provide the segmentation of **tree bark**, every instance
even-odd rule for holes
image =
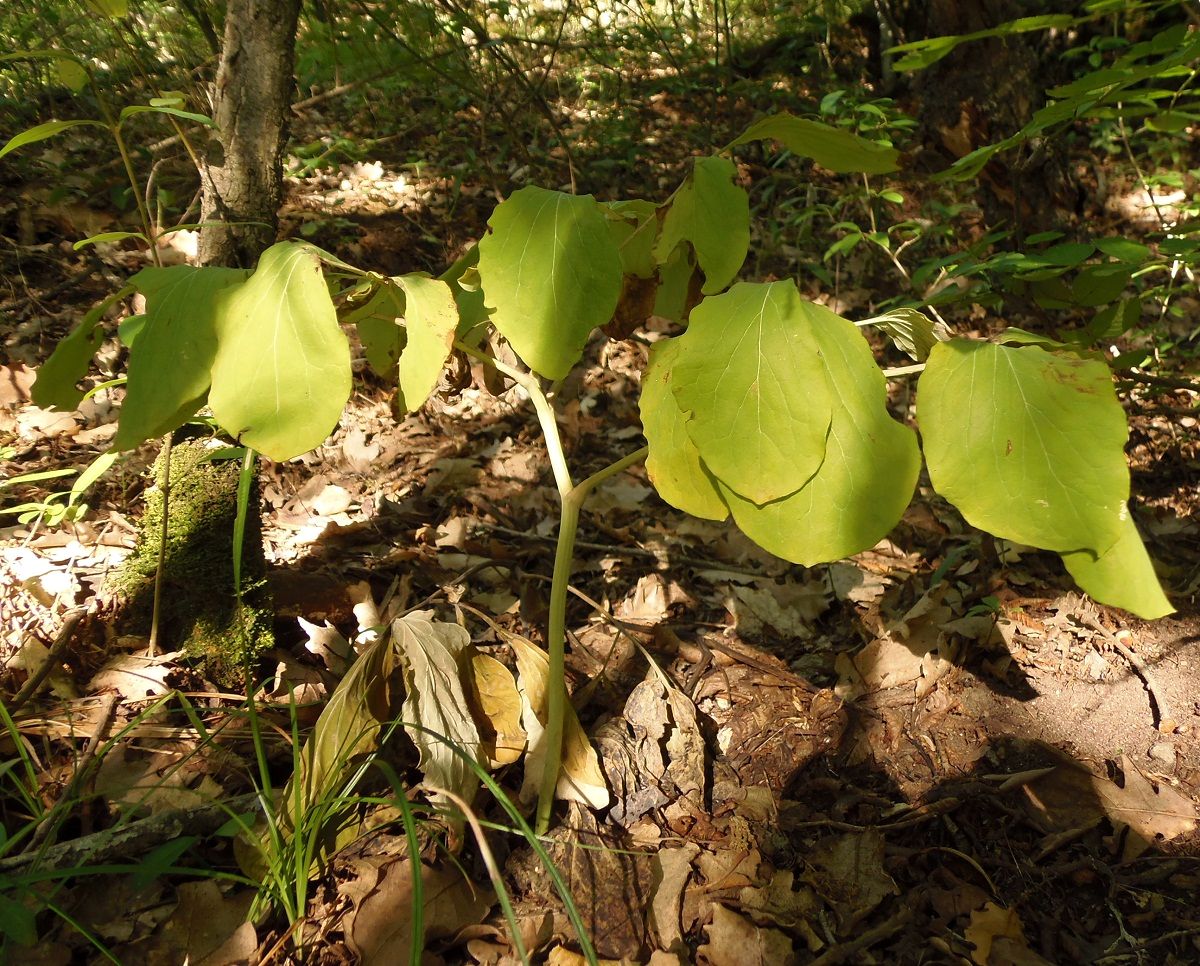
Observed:
[[[201,164],[203,225],[199,247],[199,263],[251,268],[263,250],[275,242],[282,194],[282,162],[293,83],[294,44],[300,0],[228,0],[223,45],[214,91],[214,133]]]

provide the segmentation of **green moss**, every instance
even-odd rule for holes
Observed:
[[[200,663],[203,673],[220,686],[234,687],[243,683],[243,667],[254,664],[274,644],[270,603],[265,587],[265,560],[262,547],[261,520],[257,483],[251,492],[242,559],[243,607],[239,618],[234,585],[232,550],[239,468],[238,460],[207,460],[212,443],[194,438],[174,443],[171,452],[166,554],[164,560],[159,636],[160,651],[179,650]],[[125,614],[128,630],[148,635],[161,542],[163,511],[162,485],[163,454],[154,462],[155,485],[148,489],[137,548],[110,585],[126,601]]]

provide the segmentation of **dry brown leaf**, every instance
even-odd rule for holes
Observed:
[[[505,665],[488,655],[476,652],[472,655],[469,667],[467,694],[477,715],[484,751],[493,769],[516,762],[524,751],[527,740],[526,732],[521,726],[522,700],[512,673]]]
[[[207,966],[230,966],[251,956],[257,945],[255,929],[247,920],[254,890],[245,889],[227,896],[222,893],[217,883],[211,879],[179,884],[177,888],[178,903],[174,913],[161,927],[160,936],[176,954],[175,961]]]
[[[346,918],[344,925],[346,941],[363,966],[387,966],[409,962],[412,937],[412,864],[406,857],[380,868],[374,887]],[[469,882],[454,864],[448,863],[443,867],[422,866],[424,942],[455,935],[464,927],[480,922],[493,903],[493,894]]]
[[[683,941],[681,915],[683,892],[692,873],[692,863],[701,850],[698,844],[689,842],[678,848],[664,848],[657,851],[652,860],[654,880],[650,909],[649,924],[663,950],[670,950]]]
[[[544,737],[547,702],[548,656],[529,641],[517,635],[505,633],[504,638],[513,648],[518,665],[519,683],[523,703],[522,724],[528,737],[524,779],[520,795],[522,802],[530,802],[537,796],[543,771],[545,754]],[[587,805],[596,810],[609,806],[610,797],[596,752],[578,721],[573,708],[568,701],[566,706],[560,772],[556,792],[558,798]]]
[[[1050,774],[1024,786],[1027,805],[1048,832],[1090,827],[1106,816],[1117,826],[1129,826],[1124,842],[1122,860],[1127,861],[1142,854],[1156,842],[1170,841],[1195,829],[1197,825],[1196,810],[1190,799],[1164,782],[1157,787],[1125,756],[1119,761],[1125,777],[1123,787],[1105,778],[1098,777],[1074,762],[1064,762]]]
[[[722,602],[734,616],[738,630],[743,636],[760,634],[765,625],[785,638],[806,639],[812,636],[812,622],[828,608],[832,596],[824,580],[799,583],[790,580],[783,583],[765,582],[756,587],[733,586]]]
[[[697,962],[706,966],[788,966],[798,961],[791,941],[785,933],[775,929],[758,927],[749,920],[722,906],[713,906],[713,920],[706,928],[708,942],[696,949]]]
[[[344,675],[354,656],[353,648],[340,632],[327,619],[319,625],[309,621],[302,617],[297,617],[298,622],[308,639],[305,645],[306,650],[322,659],[328,670],[339,678]]]
[[[980,909],[974,910],[971,914],[971,920],[965,931],[965,938],[975,947],[971,954],[972,961],[980,966],[988,966],[993,944],[998,938],[1005,938],[1020,946],[1026,946],[1022,923],[1016,911],[1012,909],[1006,909],[994,903],[988,902]]]
[[[841,933],[846,934],[885,898],[900,893],[897,885],[885,870],[883,864],[885,843],[882,833],[876,829],[860,833],[849,833],[819,841],[808,857],[808,869],[803,877],[830,905],[837,915]]]

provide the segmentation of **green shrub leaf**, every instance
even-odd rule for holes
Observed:
[[[1034,345],[1015,347],[957,339],[935,346],[918,384],[919,418],[931,480],[937,491],[958,507],[971,525],[1016,542],[1054,551],[1107,551],[1119,539],[1129,490],[1129,474],[1123,451],[1127,436],[1126,422],[1106,364],[1067,353],[1051,352]]]
[[[783,113],[764,118],[754,123],[732,143],[731,147],[757,140],[777,140],[795,155],[811,158],[822,167],[837,173],[852,173],[883,174],[899,169],[899,151],[893,147],[868,140],[843,129]]]
[[[28,129],[13,136],[0,150],[0,158],[21,147],[47,139],[69,129],[82,126],[105,128],[104,124],[98,121],[80,119],[63,121],[50,121]]]
[[[399,391],[398,406],[401,411],[412,412],[419,408],[436,388],[451,351],[459,318],[454,295],[446,282],[414,274],[395,278],[406,294],[405,316],[407,340],[399,359]]]
[[[130,280],[146,298],[146,311],[130,356],[126,394],[113,447],[126,450],[176,429],[198,410],[208,392],[217,344],[216,320],[221,309],[221,297],[227,295],[230,287],[246,281],[249,271],[214,267],[177,266],[145,268]]]
[[[829,384],[836,388],[825,458],[815,476],[796,493],[760,507],[722,485],[722,492],[739,527],[758,545],[782,558],[808,566],[836,560],[872,547],[896,525],[912,497],[922,461],[914,432],[888,415],[886,382],[865,339],[852,323],[815,304],[810,309],[811,328],[827,370]]]
[[[104,314],[111,305],[130,294],[133,289],[127,285],[89,310],[76,328],[56,346],[54,352],[39,369],[31,393],[33,403],[42,408],[54,407],[62,411],[72,411],[79,405],[85,393],[75,386],[86,374],[95,353],[103,342],[104,334],[102,323]]]
[[[745,260],[749,244],[749,203],[747,193],[734,182],[737,172],[733,162],[725,158],[713,156],[696,159],[693,169],[670,202],[653,252],[659,264],[667,264],[679,243],[686,241],[694,248],[698,264],[705,276],[702,292],[707,295],[722,291],[733,281]]]
[[[915,308],[898,308],[857,323],[861,326],[873,325],[888,335],[897,347],[918,362],[924,362],[935,344],[950,339],[950,331],[944,323],[934,321]]]
[[[371,295],[368,301],[345,317],[345,322],[355,324],[368,363],[377,374],[388,379],[396,379],[396,368],[407,339],[406,331],[401,323],[405,308],[404,292],[389,279],[380,284]]]
[[[1160,618],[1175,611],[1162,590],[1152,564],[1132,518],[1126,516],[1122,521],[1117,542],[1097,558],[1087,551],[1061,554],[1067,569],[1077,584],[1095,599],[1110,605],[1120,607],[1148,620]]]
[[[707,298],[693,310],[688,331],[680,337],[671,385],[681,409],[689,415],[686,427],[708,469],[731,490],[760,505],[795,492],[815,474],[825,457],[832,407],[832,396],[813,327],[824,323],[829,311],[803,300],[791,281],[766,284],[739,283],[723,295]]]
[[[611,318],[621,292],[622,274],[621,259],[602,210],[591,196],[573,196],[532,186],[518,190],[495,209],[489,221],[490,232],[479,242],[479,272],[487,304],[493,307],[492,322],[531,370],[552,379],[563,378],[579,358],[590,331]]]
[[[286,460],[318,446],[334,428],[349,396],[351,379],[349,344],[339,325],[322,273],[320,257],[308,246],[283,241],[265,251],[253,275],[226,298],[216,319],[218,344],[213,366],[209,403],[218,422],[241,442],[276,460]]]
[[[724,520],[730,513],[717,488],[715,480],[701,460],[699,451],[686,431],[686,417],[671,389],[673,369],[681,343],[678,339],[658,341],[650,349],[648,365],[642,377],[639,406],[645,435],[649,444],[646,466],[651,481],[659,494],[668,504],[703,519]]]

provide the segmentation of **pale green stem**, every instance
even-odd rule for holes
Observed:
[[[588,496],[601,483],[645,458],[649,447],[644,447],[605,467],[568,491],[562,498],[559,531],[552,580],[547,635],[548,660],[547,693],[547,722],[543,739],[544,745],[543,773],[539,796],[535,829],[539,835],[548,830],[560,767],[566,707],[565,666],[565,615],[574,548],[580,512]],[[556,426],[553,439],[559,439]]]
[[[525,389],[536,411],[554,473],[560,497],[560,519],[551,586],[547,634],[548,661],[546,727],[544,735],[544,763],[535,824],[537,834],[542,835],[548,830],[560,769],[567,696],[565,682],[566,606],[580,512],[588,496],[601,483],[645,458],[649,447],[644,447],[603,468],[577,485],[573,486],[554,412],[535,373],[517,369],[457,340],[454,346],[469,356],[495,368]]]

